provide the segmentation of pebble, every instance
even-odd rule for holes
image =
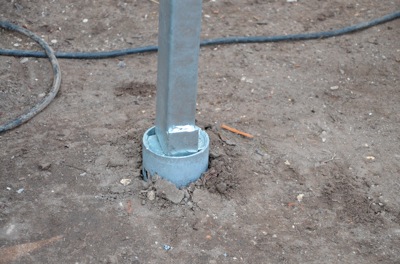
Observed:
[[[217,184],[216,187],[217,191],[222,194],[225,194],[227,190],[227,186],[226,183],[222,182],[221,182]]]
[[[326,131],[322,131],[321,136],[321,138],[322,142],[326,142],[326,141],[327,137],[326,139],[327,133]]]
[[[123,186],[126,186],[130,184],[132,180],[130,179],[121,179],[120,182]]]
[[[390,201],[386,199],[382,196],[379,196],[378,198],[379,204],[382,204],[383,205],[388,203]]]
[[[56,44],[58,41],[56,39],[52,39],[51,42],[51,43]]]
[[[366,158],[367,160],[371,160],[371,161],[375,160],[375,157],[373,156],[367,156]]]
[[[51,168],[51,163],[47,162],[42,162],[44,163],[41,163],[38,165],[39,169],[44,171],[49,170],[50,166]]]
[[[297,197],[298,202],[301,202],[303,200],[304,194],[299,194]]]
[[[88,19],[86,18],[82,20],[83,23],[87,23],[88,21]]]
[[[338,90],[339,88],[339,86],[332,86],[331,85],[330,90]]]
[[[244,76],[241,78],[241,79],[242,82],[251,83],[249,84],[253,83],[253,79],[250,79]]]
[[[157,194],[160,196],[164,197],[175,204],[179,204],[183,199],[185,195],[183,190],[179,190],[175,185],[163,179],[159,179],[155,184],[155,188],[157,189]]]
[[[164,250],[167,251],[171,250],[173,248],[171,246],[167,245],[163,245]]]
[[[155,196],[156,196],[154,191],[152,190],[148,192],[147,193],[147,199],[151,201],[155,200]]]
[[[28,58],[24,58],[20,60],[20,63],[23,64],[29,61],[29,59]]]

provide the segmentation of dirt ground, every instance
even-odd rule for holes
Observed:
[[[29,122],[0,136],[0,263],[339,263],[400,263],[400,19],[353,34],[330,39],[284,43],[215,46],[201,49],[199,75],[197,124],[208,132],[211,142],[210,169],[200,180],[181,191],[172,190],[185,198],[175,203],[165,193],[166,184],[162,181],[144,183],[141,176],[141,139],[144,132],[155,123],[156,53],[135,55],[103,60],[59,60],[62,73],[61,91],[51,105]],[[56,51],[101,51],[157,44],[158,8],[156,1],[116,0],[53,1],[1,0],[0,18],[22,25],[44,38]],[[400,9],[400,1],[360,0],[321,1],[317,0],[211,0],[203,3],[202,38],[242,35],[275,35],[335,29],[382,16]],[[52,83],[51,69],[47,59],[0,57],[0,124],[27,109],[45,95]],[[41,50],[30,40],[16,33],[0,30],[0,48]],[[253,135],[252,140],[219,128],[224,123]],[[123,179],[132,180],[127,186],[120,183]]]

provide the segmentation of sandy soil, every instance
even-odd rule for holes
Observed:
[[[400,263],[400,21],[396,20],[358,33],[330,39],[301,42],[203,47],[200,56],[197,124],[209,133],[211,141],[210,169],[201,179],[176,195],[184,194],[184,199],[176,205],[165,192],[170,189],[164,181],[145,183],[141,177],[141,136],[153,124],[155,116],[156,53],[101,60],[60,60],[63,81],[60,93],[50,106],[28,123],[0,136],[0,263],[396,263]],[[22,25],[41,36],[58,51],[97,51],[157,44],[158,5],[153,1],[65,1],[2,0],[0,18]],[[312,0],[289,3],[285,0],[204,0],[202,38],[242,35],[272,35],[329,30],[379,17],[400,9],[400,1],[356,0],[317,1]],[[0,57],[0,123],[4,122],[28,108],[49,90],[53,76],[46,59]],[[0,48],[39,49],[30,39],[1,29]],[[253,135],[252,140],[221,129],[222,122]],[[119,182],[129,178],[132,182],[126,187]]]

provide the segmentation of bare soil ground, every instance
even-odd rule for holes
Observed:
[[[400,263],[400,21],[396,20],[358,33],[330,39],[301,42],[220,46],[202,48],[200,57],[197,123],[209,134],[211,141],[210,169],[200,180],[185,190],[185,198],[177,205],[162,194],[163,184],[143,182],[141,175],[141,136],[153,124],[155,116],[156,53],[101,60],[60,60],[63,81],[60,93],[50,106],[29,122],[0,136],[0,263],[319,263]],[[99,51],[157,44],[158,4],[154,1],[119,0],[95,1],[3,0],[0,6],[0,18],[22,25],[41,36],[57,51]],[[329,30],[376,18],[400,9],[400,1],[356,0],[317,1],[312,0],[290,3],[285,0],[204,0],[202,38],[242,35],[272,35]],[[47,59],[0,57],[0,123],[4,122],[28,108],[49,90],[52,79],[51,70]],[[0,44],[1,48],[40,49],[30,39],[1,29]],[[222,122],[254,135],[252,140],[221,129]],[[132,182],[126,187],[119,182],[129,178]]]

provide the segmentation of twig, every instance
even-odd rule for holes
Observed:
[[[244,132],[228,126],[224,124],[222,124],[221,127],[222,128],[234,133],[241,135],[248,138],[253,138],[254,136],[250,134]]]
[[[29,254],[30,253],[43,247],[49,245],[62,239],[63,237],[64,236],[60,235],[45,240],[37,241],[29,243],[21,244],[0,249],[0,254],[1,256],[0,263],[10,263],[18,259],[19,258]]]
[[[154,3],[159,4],[159,2],[155,0],[148,0]]]

